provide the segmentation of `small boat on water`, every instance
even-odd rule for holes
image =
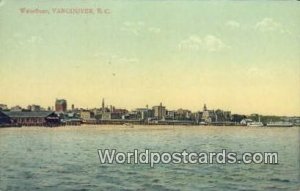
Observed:
[[[254,122],[256,121],[248,123],[247,122],[247,126],[254,127],[262,127],[265,125],[261,122]]]
[[[267,127],[292,127],[293,125],[293,123],[281,121],[277,121],[279,122],[271,122],[267,123]]]
[[[259,121],[258,122],[256,121],[249,122],[248,121],[247,126],[254,127],[262,127],[265,125],[260,121],[260,117],[259,116]]]
[[[208,123],[202,121],[202,122],[199,123],[199,125],[208,125]]]

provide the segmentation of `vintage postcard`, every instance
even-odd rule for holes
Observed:
[[[207,191],[228,190],[287,190],[300,191],[300,6],[298,1],[226,1],[178,0],[0,0],[0,191],[22,190],[154,190],[200,190]]]

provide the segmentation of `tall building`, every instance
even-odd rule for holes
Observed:
[[[67,101],[64,99],[56,99],[55,106],[55,111],[58,112],[66,112],[67,110]]]
[[[101,114],[101,119],[104,120],[110,120],[111,118],[111,113],[105,106],[105,102],[103,97],[102,101]]]
[[[207,123],[215,122],[216,121],[216,117],[215,112],[214,110],[208,110],[206,104],[204,104],[202,116],[202,121],[206,122]]]
[[[165,119],[166,115],[166,107],[161,105],[163,104],[161,102],[159,106],[154,106],[153,109],[154,113],[154,117],[160,120],[163,119]]]
[[[204,104],[203,111],[207,111],[207,107],[206,104]]]
[[[102,108],[101,109],[103,114],[105,111],[105,106],[104,97],[102,100]]]

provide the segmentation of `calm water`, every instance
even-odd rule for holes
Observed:
[[[131,128],[107,126],[84,126],[80,127],[63,127],[50,129],[46,128],[10,128],[0,129],[0,190],[109,190],[300,190],[299,173],[299,128],[258,128],[236,127],[153,127],[146,129],[142,127]],[[225,165],[215,164],[211,165],[187,164],[178,164],[158,165],[154,168],[142,164],[138,165],[129,164],[125,165],[100,165],[96,149],[114,148],[120,151],[132,151],[136,148],[142,150],[146,148],[159,152],[169,151],[173,152],[185,150],[198,152],[209,151],[219,151],[224,148],[230,151],[242,152],[249,151],[270,151],[279,153],[279,165],[253,165],[237,164]]]

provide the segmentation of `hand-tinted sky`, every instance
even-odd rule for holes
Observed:
[[[245,2],[241,1],[221,2],[199,1],[102,1],[84,0],[60,1],[40,0],[11,1],[1,0],[0,5],[0,103],[5,103],[11,106],[18,104],[24,106],[35,103],[44,106],[52,106],[56,98],[64,98],[78,107],[100,107],[102,97],[106,98],[106,103],[121,107],[132,108],[156,105],[162,102],[170,109],[188,108],[194,111],[202,109],[204,102],[211,108],[228,109],[235,113],[254,113],[288,115],[300,115],[300,27],[299,23],[300,13],[299,3],[291,1],[287,2]],[[76,15],[52,14],[52,8],[80,8],[109,8],[112,14]],[[48,9],[51,14],[21,14],[19,8],[37,9]]]

